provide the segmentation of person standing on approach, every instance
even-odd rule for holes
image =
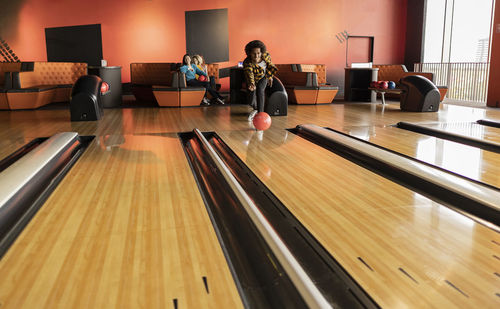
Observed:
[[[248,118],[248,121],[252,121],[256,113],[264,111],[265,97],[265,90],[267,86],[272,87],[275,78],[274,76],[278,69],[272,62],[270,54],[267,51],[265,44],[259,40],[255,40],[248,43],[245,47],[245,52],[247,56],[243,63],[244,71],[248,89],[250,92],[250,97],[252,100],[252,107],[253,109]]]

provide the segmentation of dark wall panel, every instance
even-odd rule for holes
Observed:
[[[419,0],[408,0],[407,5],[407,16],[406,35],[405,58],[405,65],[409,71],[413,71],[414,63],[421,62],[422,52],[422,48],[424,17],[425,1]]]
[[[228,9],[215,9],[213,10],[187,11],[185,13],[186,41],[186,52],[191,55],[196,54],[202,55],[207,63],[220,62],[229,61],[228,17]]]
[[[0,0],[0,36],[7,40],[14,35],[17,30],[17,26],[19,15],[24,4],[27,0],[19,0],[15,1],[11,0]]]
[[[95,24],[93,25],[88,25],[52,28],[45,28],[45,32],[47,53],[47,60],[55,62],[84,62],[94,66],[100,66],[100,62],[103,57],[102,47],[101,24]]]

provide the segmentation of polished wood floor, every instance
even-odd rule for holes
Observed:
[[[242,303],[179,141],[175,133],[198,128],[203,131],[215,131],[290,210],[381,307],[388,308],[465,308],[498,308],[500,304],[500,235],[438,203],[362,168],[284,130],[306,122],[330,127],[494,186],[500,187],[500,155],[392,127],[398,121],[419,122],[437,126],[464,127],[471,136],[500,140],[497,130],[471,124],[481,118],[500,119],[500,110],[444,105],[438,113],[402,113],[396,104],[334,104],[315,106],[290,106],[288,117],[273,117],[272,128],[259,135],[246,120],[249,108],[245,106],[171,109],[165,108],[107,109],[102,121],[70,123],[68,110],[0,111],[0,156],[4,157],[31,139],[64,131],[75,131],[83,135],[97,135],[88,150],[75,165],[0,262],[0,308],[174,308],[174,302],[181,308],[241,308]]]

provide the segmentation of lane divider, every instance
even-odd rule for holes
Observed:
[[[298,125],[296,129],[299,135],[335,152],[352,161],[412,189],[416,189],[423,194],[495,230],[500,232],[500,190],[474,182],[436,168],[388,151],[359,140],[340,132],[310,124]]]
[[[444,139],[463,144],[498,153],[500,153],[500,143],[498,143],[481,139],[454,133],[449,132],[442,130],[432,128],[406,122],[398,122],[396,127],[407,130],[439,138]]]
[[[14,162],[0,173],[0,258],[5,253],[26,225],[36,213],[66,173],[76,161],[93,137],[81,137],[75,132],[57,133]]]
[[[194,133],[203,145],[237,198],[268,245],[269,246],[306,303],[311,308],[332,308],[328,302],[317,288],[313,282],[270,224],[265,217],[251,199],[210,144],[199,130],[195,128]]]

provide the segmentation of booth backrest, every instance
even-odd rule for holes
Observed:
[[[433,73],[417,72],[408,72],[406,66],[401,64],[393,64],[389,65],[373,65],[373,68],[379,68],[378,75],[378,81],[394,81],[399,84],[399,80],[404,77],[410,75],[418,75],[423,76],[427,78],[433,82]]]
[[[208,76],[214,76],[215,78],[215,82],[218,83],[219,83],[219,64],[212,63],[214,64],[207,64],[207,72]]]
[[[21,69],[21,62],[0,62],[0,87],[1,89],[4,85],[5,79],[5,73],[10,72],[19,72]]]
[[[19,82],[20,88],[28,88],[43,85],[71,85],[75,83],[78,78],[84,75],[87,75],[87,63],[74,63],[52,62],[33,62],[33,71],[23,72],[19,72]]]
[[[296,69],[291,69],[293,68],[291,67],[296,65],[288,64],[275,64],[278,69],[278,72],[296,72]]]
[[[322,64],[276,64],[277,68],[278,68],[278,72],[301,72],[316,73],[318,80],[318,84],[325,84],[327,83],[326,78],[326,65]]]
[[[130,63],[131,81],[132,84],[147,85],[170,85],[172,82],[172,72],[176,71],[177,63]]]
[[[286,87],[295,86],[316,87],[318,86],[316,73],[312,72],[296,72],[278,71],[276,75]]]
[[[385,80],[390,81],[394,81],[399,82],[399,80],[404,74],[404,73],[408,72],[405,65],[401,65],[396,64],[392,65],[373,65],[373,68],[377,68],[379,69],[378,74],[378,80],[384,81]]]
[[[297,64],[297,71],[300,72],[305,72],[316,73],[318,78],[318,84],[324,84],[327,82],[326,79],[326,65],[322,64]]]
[[[177,71],[181,64],[179,63],[131,63],[130,67],[131,77],[131,83],[141,85],[163,85],[167,86],[172,84],[172,73]],[[215,76],[216,83],[220,82],[219,81],[219,64],[207,64],[207,70],[209,76]]]

